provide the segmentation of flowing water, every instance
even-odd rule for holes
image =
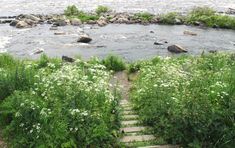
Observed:
[[[37,14],[62,13],[65,8],[69,5],[76,4],[80,9],[88,11],[93,10],[99,5],[104,5],[109,7],[119,12],[130,12],[145,11],[153,13],[162,13],[175,11],[184,12],[189,10],[193,7],[200,6],[208,6],[213,8],[219,11],[225,11],[229,8],[235,8],[235,0],[88,0],[32,0],[1,0],[0,9],[0,16],[15,15],[23,13],[28,14],[32,13]]]
[[[10,24],[0,24],[0,53],[7,52],[13,55],[24,58],[37,58],[40,56],[32,54],[36,49],[43,48],[45,53],[52,57],[59,57],[63,55],[71,56],[80,55],[85,58],[96,56],[103,57],[109,54],[116,54],[120,55],[128,60],[136,60],[149,58],[157,55],[164,56],[172,55],[167,50],[167,46],[174,44],[178,44],[186,48],[190,52],[187,54],[198,55],[203,51],[216,50],[230,51],[235,52],[235,30],[217,29],[206,29],[181,25],[182,26],[152,25],[145,26],[141,25],[115,25],[111,24],[104,27],[90,26],[88,25],[79,27],[67,26],[59,28],[59,31],[63,31],[67,35],[54,35],[55,31],[49,30],[50,25],[38,25],[37,27],[25,29],[17,29],[8,25]],[[133,12],[146,11],[157,14],[158,13],[164,13],[173,11],[186,12],[193,7],[200,6],[207,6],[212,7],[218,11],[226,11],[230,8],[235,8],[235,0],[149,0],[65,0],[1,0],[0,9],[0,16],[11,16],[18,15],[22,13],[27,14],[42,14],[63,13],[63,11],[68,5],[75,4],[81,9],[87,11],[93,10],[99,5],[105,5],[118,12]],[[80,44],[76,42],[79,36],[80,31],[83,30],[91,36],[93,40],[90,45],[84,44]],[[197,36],[184,35],[185,29],[197,33]],[[167,41],[169,43],[160,46],[154,45],[154,41],[163,42]]]
[[[46,54],[52,57],[61,57],[62,55],[71,56],[79,55],[86,59],[92,56],[104,57],[109,54],[116,54],[121,56],[130,61],[149,58],[159,55],[160,56],[168,56],[172,54],[167,51],[167,46],[174,44],[178,44],[189,50],[188,54],[197,55],[202,53],[203,51],[216,50],[235,52],[235,31],[231,30],[217,29],[205,29],[181,25],[179,26],[155,25],[139,25],[111,24],[104,27],[92,26],[86,25],[82,27],[67,26],[59,28],[59,30],[55,31],[49,30],[50,25],[40,25],[36,27],[28,29],[18,29],[11,27],[8,25],[0,25],[0,37],[5,37],[5,50],[10,53],[19,57],[38,58],[39,55],[33,55],[34,50],[41,48],[45,49]],[[91,36],[93,40],[89,45],[76,42],[82,29]],[[188,30],[198,34],[196,36],[185,35],[183,32]],[[55,32],[62,32],[67,33],[64,35],[54,35]],[[162,45],[154,45],[155,40],[164,44]],[[166,41],[169,43],[164,43]]]

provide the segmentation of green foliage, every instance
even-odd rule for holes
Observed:
[[[98,15],[90,14],[84,12],[79,10],[78,9],[75,5],[71,5],[73,6],[68,6],[64,12],[64,13],[67,17],[71,19],[72,18],[77,18],[81,20],[82,22],[86,22],[92,20],[94,21],[99,19],[99,16]]]
[[[180,19],[178,20],[183,21],[183,17],[178,14],[179,13],[173,12],[171,12],[160,16],[160,21],[159,19],[160,23],[173,25],[176,24],[176,19]]]
[[[109,56],[102,60],[102,64],[105,65],[108,70],[112,70],[116,72],[118,71],[122,71],[126,69],[126,65],[123,59],[117,56],[109,55]]]
[[[74,5],[70,5],[72,6],[68,6],[64,12],[65,15],[68,16],[75,16],[79,14],[80,12],[76,6]]]
[[[206,7],[200,7],[193,9],[188,15],[186,21],[190,24],[196,24],[194,23],[198,22],[202,23],[209,27],[215,27],[231,29],[235,29],[235,19],[234,17],[225,15],[217,14],[216,13],[214,10]]]
[[[103,13],[107,13],[109,10],[109,8],[105,6],[98,6],[96,10],[96,12],[99,16],[100,15]]]
[[[0,104],[0,125],[3,130],[5,138],[9,141],[9,146],[14,148],[33,147],[62,147],[66,148],[77,147],[113,147],[116,143],[116,134],[120,125],[119,120],[119,115],[118,100],[120,96],[116,90],[110,90],[110,86],[109,82],[110,76],[110,72],[106,70],[105,66],[101,65],[98,60],[94,60],[86,62],[78,59],[75,63],[63,63],[59,60],[47,58],[44,54],[39,61],[19,61],[20,65],[14,67],[10,70],[2,69],[6,75],[0,75],[0,84],[0,96],[4,96],[3,100]],[[33,76],[28,73],[33,71]],[[7,63],[1,62],[5,66]],[[13,68],[18,71],[12,71]],[[7,91],[7,95],[3,94]]]
[[[199,57],[185,57],[161,59],[159,58],[142,65],[139,74],[132,91],[131,96],[136,108],[140,115],[140,119],[147,125],[153,127],[153,130],[156,136],[162,136],[168,143],[179,144],[185,147],[231,147],[234,145],[235,129],[235,78],[235,62],[233,56],[228,54],[212,54]]]
[[[145,13],[138,13],[134,14],[133,19],[139,20],[138,19],[145,22],[150,22],[153,18],[155,16],[147,12],[143,12]]]

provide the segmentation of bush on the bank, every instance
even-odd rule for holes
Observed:
[[[175,12],[170,12],[172,13],[168,13],[160,16],[159,22],[164,24],[168,24],[173,25],[177,23],[176,20],[178,19],[183,22],[183,17],[179,15],[179,14]]]
[[[109,56],[104,59],[103,59],[101,63],[106,66],[106,67],[108,70],[112,70],[116,72],[118,71],[122,71],[126,69],[126,65],[124,60],[120,57],[112,55],[109,55]]]
[[[154,133],[158,136],[162,136],[168,143],[179,144],[185,147],[230,147],[234,146],[235,141],[235,84],[235,65],[234,56],[223,54],[214,54],[195,58],[187,57],[164,59],[155,58],[154,61],[148,63],[141,67],[138,78],[135,82],[131,96],[137,110],[140,114],[140,119],[147,125],[153,127]]]
[[[10,92],[0,104],[0,125],[4,132],[4,136],[9,143],[9,146],[18,148],[29,147],[104,147],[111,147],[115,146],[116,132],[119,126],[118,109],[117,110],[118,95],[110,90],[109,82],[110,74],[104,66],[95,61],[89,62],[84,62],[78,59],[74,64],[67,63],[51,62],[54,61],[44,56],[38,61],[21,61],[22,66],[26,71],[24,74],[16,75],[14,71],[7,71],[3,69],[5,74],[12,76],[12,80],[5,83],[1,83],[1,89],[0,94],[4,91]],[[14,83],[19,84],[20,88],[14,87],[8,91],[8,85],[15,85]],[[28,75],[27,72],[35,69],[34,75]],[[6,65],[0,57],[1,65]],[[5,76],[0,75],[0,80],[5,79]],[[31,82],[27,82],[30,78],[35,80]]]
[[[200,7],[193,9],[187,16],[187,23],[192,24],[196,24],[194,23],[198,22],[202,23],[209,27],[215,27],[231,29],[235,29],[235,17],[220,14],[216,14],[216,13],[213,9],[205,7]]]
[[[109,10],[109,8],[105,6],[98,6],[96,10],[96,12],[99,16],[100,15],[103,13],[107,13]]]
[[[142,12],[144,13],[138,13],[134,14],[133,19],[139,20],[138,19],[144,22],[149,22],[153,19],[154,15],[151,15],[153,14],[146,12]]]
[[[94,21],[99,19],[99,16],[98,15],[86,13],[82,11],[78,10],[78,8],[74,5],[70,6],[68,6],[64,12],[65,15],[69,18],[77,18],[81,20],[82,22],[86,22],[91,20]]]

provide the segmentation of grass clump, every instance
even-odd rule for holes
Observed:
[[[126,69],[126,65],[124,60],[121,58],[117,56],[111,55],[109,55],[109,56],[104,59],[103,59],[101,63],[106,66],[106,67],[108,70],[112,70],[116,72],[118,71],[122,71]]]
[[[183,21],[183,17],[178,14],[179,13],[173,12],[171,12],[160,16],[160,20],[159,18],[160,23],[164,24],[168,24],[173,25],[179,23],[181,23],[182,25]],[[178,19],[180,22],[177,22]]]
[[[155,16],[147,12],[142,12],[144,13],[138,13],[134,14],[133,19],[138,20],[140,20],[144,22],[150,22],[153,18]]]
[[[213,9],[206,7],[199,7],[194,9],[187,15],[187,19],[186,20],[188,24],[196,24],[198,22],[202,23],[207,26],[210,27],[214,27],[230,29],[235,29],[235,17],[220,14],[216,14],[216,13]]]
[[[99,15],[101,15],[103,13],[107,13],[109,10],[110,9],[106,6],[98,6],[96,10],[94,11]]]
[[[15,60],[9,56],[5,56],[6,61],[0,57],[1,64],[0,87],[0,94],[2,101],[0,104],[0,123],[3,134],[10,147],[16,148],[33,147],[116,147],[116,138],[118,129],[120,125],[119,120],[117,104],[118,104],[119,96],[116,90],[110,90],[110,86],[109,81],[112,74],[106,70],[105,66],[94,60],[86,62],[78,59],[75,63],[62,63],[62,60],[51,59],[43,55],[40,60],[34,61],[26,61]],[[19,65],[13,66],[8,70],[5,65],[12,65],[9,61],[20,63]],[[7,91],[7,95],[3,94]]]
[[[80,19],[82,22],[94,21],[99,19],[99,16],[95,14],[92,14],[86,13],[82,11],[78,10],[78,8],[74,5],[70,6],[68,6],[64,12],[64,13],[69,19],[76,18]]]
[[[167,143],[182,145],[184,147],[234,147],[235,127],[234,123],[235,119],[235,65],[234,58],[229,54],[211,54],[198,57],[183,57],[167,59],[155,59],[142,65],[138,77],[135,81],[131,95],[133,101],[142,121],[147,125],[152,127],[153,131],[156,136],[162,136]]]

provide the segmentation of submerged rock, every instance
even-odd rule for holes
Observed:
[[[178,53],[188,52],[186,49],[180,46],[175,44],[175,45],[168,46],[168,48],[167,48],[169,52]]]
[[[92,41],[92,38],[87,35],[88,34],[85,34],[81,35],[77,41],[78,42],[84,43],[88,43]]]
[[[44,50],[43,48],[38,48],[34,50],[32,54],[35,54],[33,55],[38,54],[39,54],[45,51]]]
[[[55,32],[54,35],[65,35],[67,33],[63,32]]]
[[[190,31],[187,30],[183,32],[185,35],[197,36],[197,33]]]

